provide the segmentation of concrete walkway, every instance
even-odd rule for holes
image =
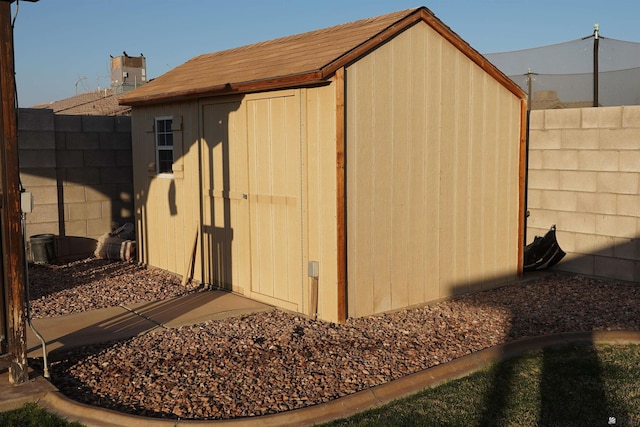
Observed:
[[[86,405],[68,399],[43,377],[34,374],[27,383],[16,386],[9,385],[7,371],[0,372],[0,412],[18,408],[27,402],[37,402],[42,407],[71,421],[78,421],[87,426],[192,426],[308,426],[350,416],[361,411],[384,404],[429,387],[465,376],[491,363],[544,347],[573,342],[609,343],[614,344],[640,343],[640,331],[607,331],[588,333],[562,334],[520,340],[475,353],[445,364],[437,366],[403,378],[326,403],[283,413],[246,419],[215,421],[184,421],[144,418]],[[55,318],[34,320],[33,325],[45,339],[48,352],[71,348],[75,346],[131,337],[160,328],[170,328],[198,323],[211,319],[217,319],[268,310],[273,307],[236,295],[218,291],[212,291],[185,296],[163,301],[97,310]],[[42,357],[41,345],[36,336],[29,330],[28,343],[30,357]]]
[[[159,328],[172,328],[199,323],[209,320],[231,317],[272,309],[271,306],[234,294],[222,291],[206,291],[160,301],[141,303],[95,310],[52,318],[34,319],[31,323],[45,340],[48,352],[88,344],[124,339],[146,333]],[[30,329],[28,331],[28,357],[42,357],[41,343]]]
[[[173,328],[200,323],[205,321],[243,315],[272,309],[273,307],[232,293],[221,291],[206,291],[160,301],[135,304],[88,311],[51,318],[33,319],[32,325],[45,341],[47,354],[83,345],[126,339],[161,328]],[[38,401],[43,403],[58,396],[61,400],[65,400],[53,385],[40,375],[30,372],[30,382],[16,386],[9,385],[9,373],[0,366],[0,412],[17,408],[30,401]],[[27,328],[27,354],[29,358],[43,358],[42,343],[30,328]],[[76,419],[74,405],[83,406],[70,401],[64,406],[72,412],[63,414],[65,418]],[[101,423],[104,417],[99,415],[95,422],[86,422],[87,425],[110,425]],[[54,412],[60,412],[53,407]]]

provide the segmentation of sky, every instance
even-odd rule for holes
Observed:
[[[198,55],[318,29],[424,5],[481,54],[525,49],[564,42],[592,35],[594,24],[599,24],[601,36],[615,39],[640,42],[640,0],[447,0],[401,0],[54,0],[40,0],[36,2],[19,1],[13,3],[15,64],[19,106],[26,107],[67,98],[79,93],[110,87],[110,55],[119,56],[125,51],[132,56],[145,54],[148,78],[157,77]]]

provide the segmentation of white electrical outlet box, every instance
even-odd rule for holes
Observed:
[[[319,276],[319,263],[316,261],[310,261],[308,264],[308,276],[317,279]]]
[[[31,213],[33,210],[33,197],[32,193],[28,192],[22,192],[21,195],[21,209],[23,213]]]

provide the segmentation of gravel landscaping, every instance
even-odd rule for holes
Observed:
[[[604,330],[640,330],[640,288],[638,284],[593,279],[580,276],[550,275],[543,278],[431,305],[347,321],[344,325],[318,321],[276,309],[251,315],[150,333],[125,341],[78,348],[62,354],[51,355],[51,380],[65,395],[80,402],[143,416],[178,419],[225,419],[277,413],[329,401],[510,340],[553,333]],[[195,286],[181,287],[179,278],[158,270],[145,269],[132,263],[86,260],[63,266],[30,266],[32,310],[34,317],[45,317],[109,306],[160,299],[203,290]]]
[[[29,266],[29,295],[31,303],[31,318],[53,317],[96,309],[135,303],[153,301],[189,294],[199,290],[198,285],[181,286],[181,279],[175,275],[159,269],[148,269],[135,263],[90,258],[62,265],[43,265],[33,264]]]

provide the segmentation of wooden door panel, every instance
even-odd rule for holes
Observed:
[[[252,275],[251,286],[252,296],[295,310],[301,304],[302,262],[301,198],[300,141],[300,118],[297,96],[289,96],[248,101],[248,123],[249,184],[250,192],[248,197],[250,207],[252,248],[251,253]]]

